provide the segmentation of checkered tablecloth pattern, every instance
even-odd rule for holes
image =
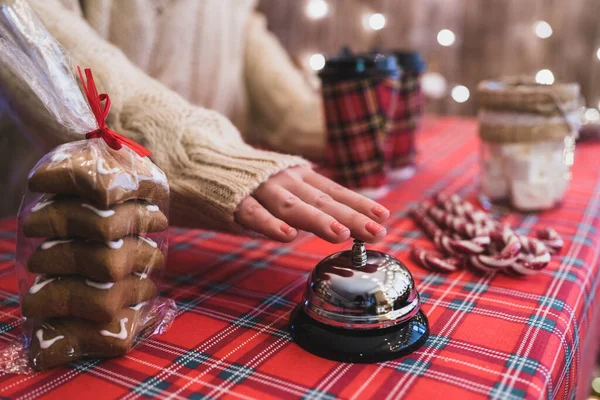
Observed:
[[[170,269],[164,294],[173,298],[179,306],[179,315],[169,331],[142,344],[126,357],[105,361],[90,360],[36,375],[0,375],[0,398],[31,399],[41,397],[64,399],[74,398],[241,399],[361,399],[365,398],[454,399],[488,398],[499,399],[573,398],[577,392],[580,398],[588,387],[586,380],[594,362],[600,316],[598,296],[600,239],[600,172],[598,166],[599,144],[584,144],[577,149],[573,183],[560,209],[537,215],[507,214],[506,220],[524,234],[538,226],[551,225],[565,237],[566,247],[544,272],[517,280],[500,275],[476,275],[465,270],[448,275],[427,272],[409,260],[408,251],[411,244],[431,245],[405,213],[411,205],[443,189],[474,198],[477,173],[476,123],[466,118],[426,119],[418,140],[418,173],[414,178],[395,187],[382,203],[392,210],[387,240],[376,247],[403,259],[415,276],[431,326],[431,336],[424,347],[406,358],[373,365],[343,364],[316,358],[294,345],[287,331],[287,318],[300,297],[309,271],[323,257],[350,245],[331,245],[306,234],[290,245],[195,230],[171,229]],[[0,343],[18,339],[20,319],[13,268],[15,220],[0,222]]]

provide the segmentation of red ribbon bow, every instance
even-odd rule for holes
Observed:
[[[80,67],[77,67],[82,84],[84,92],[88,100],[90,106],[98,124],[99,128],[86,134],[86,139],[97,138],[101,138],[112,148],[116,150],[120,150],[123,144],[130,148],[142,157],[148,156],[152,154],[148,149],[134,141],[108,128],[105,122],[110,110],[111,104],[110,97],[106,94],[98,94],[96,86],[92,74],[91,69],[87,68],[84,70],[86,75],[87,83],[84,79]],[[105,101],[104,107],[101,103]]]

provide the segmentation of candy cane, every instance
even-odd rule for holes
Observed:
[[[522,275],[532,274],[546,267],[549,263],[551,259],[550,252],[543,242],[537,239],[519,235],[518,237],[522,247],[522,251],[519,255],[516,262],[509,267],[509,270],[511,270],[517,274]]]
[[[491,232],[490,236],[491,240],[503,246],[497,257],[499,259],[504,260],[515,259],[521,250],[522,245],[518,237],[513,230],[506,226],[504,226],[497,230]]]
[[[433,206],[428,208],[428,214],[439,224],[447,228],[448,229],[468,238],[473,238],[477,236],[485,236],[489,234],[490,228],[487,226],[479,226],[469,221],[463,217],[456,216],[438,207]]]
[[[449,255],[460,255],[481,254],[486,251],[486,246],[490,244],[490,237],[479,237],[469,240],[457,239],[439,231],[434,238],[434,244],[445,253]]]
[[[453,249],[457,252],[463,254],[480,254],[486,251],[491,242],[490,236],[480,236],[467,240],[454,240],[452,244]]]
[[[490,238],[483,232],[472,224],[467,222],[464,218],[456,217],[441,209],[427,204],[422,204],[421,206],[413,210],[412,215],[416,222],[423,227],[429,236],[433,237],[434,242],[439,249],[449,255],[468,254],[481,254],[486,250],[485,247],[490,244]],[[447,227],[446,233],[441,229],[439,225]],[[471,240],[464,240],[461,236],[471,237]],[[428,217],[433,215],[433,219]]]
[[[413,209],[409,212],[415,222],[422,227],[426,234],[432,238],[434,238],[441,230],[434,220],[428,216],[425,208],[422,206]]]
[[[493,228],[497,225],[497,221],[495,221],[491,215],[481,210],[475,210],[471,204],[456,195],[448,196],[440,192],[435,198],[435,202],[439,207],[453,215],[462,217],[479,226],[484,227]]]
[[[411,254],[412,258],[423,267],[432,271],[441,272],[453,272],[459,269],[464,263],[459,257],[451,257],[443,258],[437,252],[427,251],[417,247],[412,247]]]
[[[500,270],[508,268],[516,262],[522,247],[521,243],[517,235],[508,227],[503,227],[503,229],[492,232],[490,238],[493,243],[501,247],[500,251],[494,254],[484,254],[474,255],[469,258],[469,262],[474,268],[488,272],[494,270]]]
[[[453,248],[451,243],[452,239],[448,236],[442,232],[438,232],[434,237],[434,243],[438,249],[445,253],[449,255],[456,255],[458,254]]]
[[[464,217],[468,215],[472,215],[475,211],[471,203],[465,201],[461,199],[458,195],[454,194],[450,196],[440,193],[435,198],[437,205],[449,212],[455,215],[460,217]]]
[[[480,256],[474,255],[468,257],[468,260],[467,265],[479,271],[486,273],[494,272],[503,270],[505,268],[486,264],[480,260]]]
[[[555,254],[559,253],[562,249],[564,245],[564,241],[561,237],[554,229],[548,227],[537,231],[536,234],[537,238],[541,240],[548,249],[551,254]]]
[[[480,210],[475,210],[472,205],[456,195],[448,195],[441,193],[434,197],[434,203],[421,203],[411,214],[416,223],[420,225],[431,238],[438,249],[447,255],[445,259],[441,255],[416,248],[410,254],[423,266],[431,270],[449,272],[466,265],[485,273],[502,271],[510,275],[526,275],[534,273],[544,268],[549,264],[551,255],[560,251],[564,245],[563,239],[553,229],[547,228],[537,232],[537,239],[515,234],[510,228],[494,219],[490,214]]]
[[[450,212],[455,215],[465,217],[473,223],[483,226],[488,226],[492,229],[497,223],[490,214],[480,210],[475,210],[472,204],[462,199],[456,194],[449,196],[443,193],[440,193],[434,197],[435,201],[438,206]]]

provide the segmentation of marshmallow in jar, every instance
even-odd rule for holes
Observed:
[[[507,202],[513,207],[522,211],[538,211],[550,209],[560,203],[566,191],[571,175],[570,171],[573,161],[575,139],[579,128],[579,84],[538,85],[531,81],[518,78],[511,78],[501,81],[484,81],[479,84],[478,91],[480,101],[479,120],[479,132],[481,139],[481,196],[493,202]]]

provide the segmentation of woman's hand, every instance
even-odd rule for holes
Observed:
[[[386,229],[381,225],[389,216],[389,211],[377,203],[349,190],[306,167],[294,167],[281,172],[273,176],[259,187],[252,195],[243,200],[236,214],[236,221],[247,228],[260,233],[272,239],[284,242],[289,242],[296,238],[299,229],[310,232],[332,243],[338,243],[347,240],[350,236],[371,243],[381,240],[386,234]]]

